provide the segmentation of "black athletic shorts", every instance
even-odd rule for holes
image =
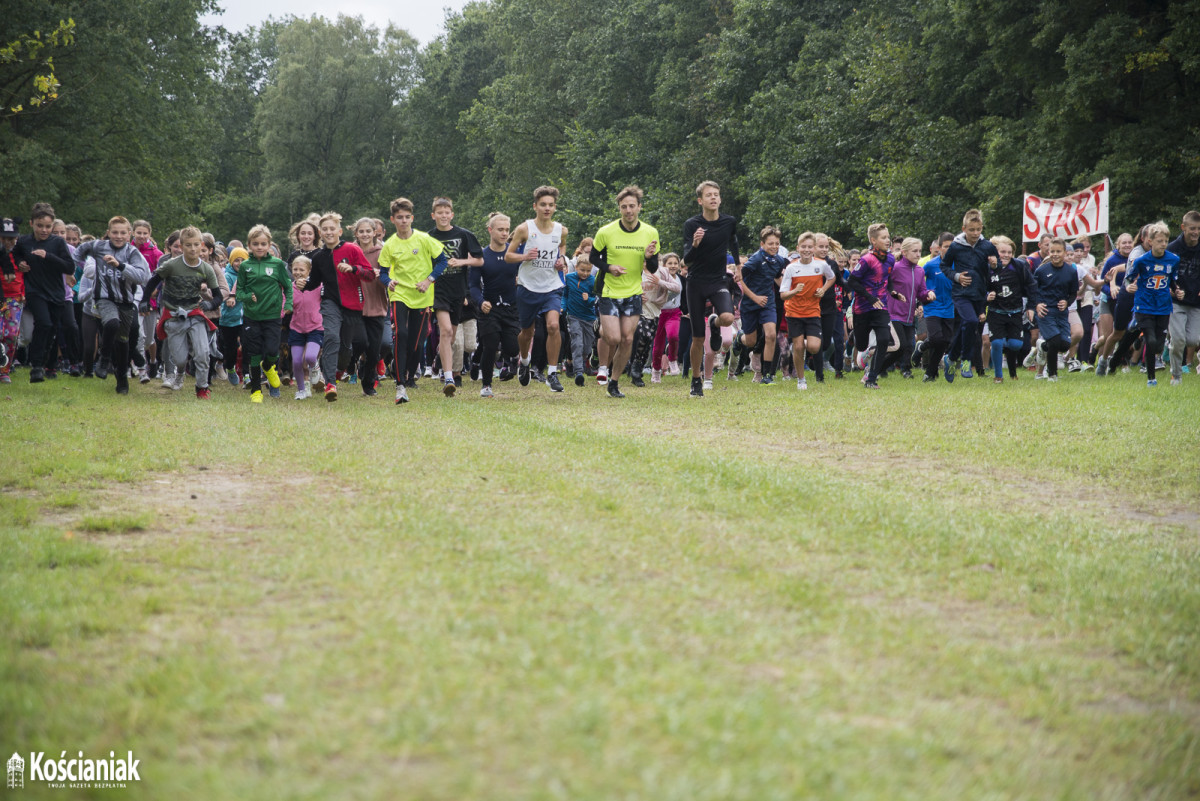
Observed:
[[[464,296],[454,296],[447,292],[436,293],[434,299],[433,308],[434,312],[443,311],[449,313],[451,325],[456,326],[460,324],[464,307]]]
[[[490,336],[501,337],[506,330],[519,331],[518,314],[515,305],[493,305],[488,313],[480,312],[477,318],[477,338],[481,341]]]
[[[708,302],[712,304],[714,312],[718,314],[733,314],[733,305],[727,282],[724,278],[713,282],[702,282],[690,280],[686,286],[688,308],[690,317],[695,320],[702,319],[705,315]],[[694,326],[693,337],[698,338],[696,333],[703,326]]]
[[[791,339],[802,337],[811,337],[822,338],[822,323],[820,317],[811,317],[801,318],[789,316],[786,318],[788,330],[788,337]]]
[[[993,312],[989,312],[987,316],[987,324],[992,338],[1011,339],[1023,339],[1022,319],[1023,315],[1019,314],[1009,315]]]
[[[1119,331],[1128,331],[1133,319],[1134,296],[1127,292],[1122,292],[1120,296],[1116,302],[1111,304],[1113,310],[1114,326],[1114,330]]]

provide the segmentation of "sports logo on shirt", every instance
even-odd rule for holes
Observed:
[[[272,276],[273,274],[273,267],[269,266],[265,268],[265,272],[267,276]]]

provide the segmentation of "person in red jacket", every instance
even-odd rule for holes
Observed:
[[[376,279],[371,264],[357,244],[342,240],[342,216],[334,212],[326,212],[317,224],[323,247],[312,255],[312,276],[301,291],[313,291],[323,286],[321,310],[324,327],[324,342],[321,359],[321,371],[325,380],[326,401],[337,400],[337,371],[340,352],[344,343],[350,346],[352,364],[366,351],[367,339],[362,317],[363,303],[362,282]]]

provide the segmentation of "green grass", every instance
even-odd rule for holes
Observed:
[[[1183,798],[1200,794],[1200,429],[1200,380],[1149,391],[1137,376],[1069,376],[1049,387],[1024,374],[1017,384],[975,380],[929,386],[889,378],[878,393],[833,380],[806,393],[723,381],[702,401],[691,401],[678,378],[612,403],[594,384],[559,395],[507,382],[488,403],[470,389],[449,402],[426,381],[404,408],[345,389],[337,404],[284,400],[251,407],[245,393],[217,386],[212,402],[144,387],[118,402],[108,381],[14,382],[0,411],[9,468],[0,479],[0,714],[9,751],[136,751],[144,780],[121,791],[137,798],[697,799]],[[26,785],[29,798],[59,793]]]

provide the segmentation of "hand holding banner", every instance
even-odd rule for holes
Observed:
[[[1025,193],[1023,207],[1022,236],[1023,242],[1037,242],[1043,234],[1064,238],[1107,233],[1109,229],[1109,206],[1110,184],[1107,178],[1081,191],[1064,198],[1048,199]]]

